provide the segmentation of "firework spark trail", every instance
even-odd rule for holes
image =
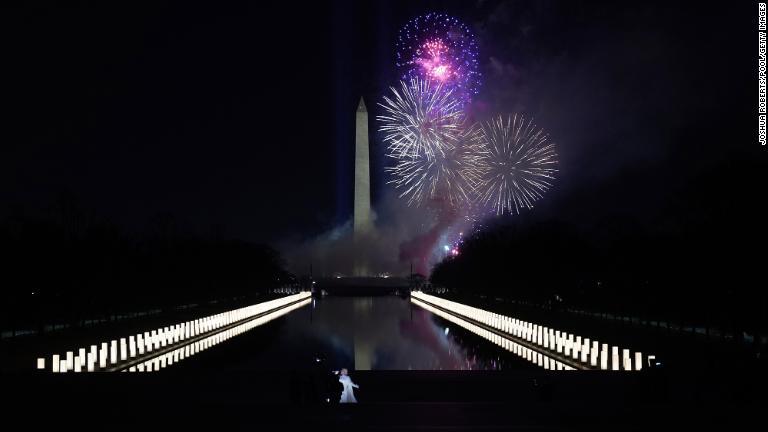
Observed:
[[[516,114],[505,119],[499,116],[483,124],[483,148],[480,153],[480,180],[477,184],[479,202],[484,205],[490,205],[497,214],[506,212],[519,214],[521,208],[532,208],[535,201],[542,198],[544,193],[552,186],[558,161],[554,143],[550,142],[546,133],[542,130],[537,128],[532,119],[526,121],[522,115]]]
[[[427,80],[412,79],[409,84],[401,80],[401,90],[391,87],[393,98],[384,96],[384,102],[379,104],[385,113],[376,117],[380,124],[379,130],[385,134],[384,139],[388,147],[388,155],[398,158],[425,156],[431,160],[445,151],[446,144],[457,139],[461,132],[462,111],[458,108],[458,101],[452,97],[452,91],[439,84],[434,84]]]
[[[440,149],[431,158],[424,154],[413,157],[402,157],[393,156],[397,161],[395,165],[384,169],[394,177],[387,183],[394,184],[397,189],[402,189],[399,198],[407,197],[409,205],[421,205],[428,201],[440,200],[455,208],[469,206],[474,200],[474,192],[481,175],[479,150],[480,146],[481,130],[475,125],[461,129],[461,133],[453,141],[445,142]]]

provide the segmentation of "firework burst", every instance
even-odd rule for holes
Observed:
[[[402,74],[402,79],[406,80],[414,78],[436,80],[453,89],[461,104],[468,102],[478,91],[480,80],[477,56],[477,43],[473,34],[467,26],[456,18],[444,14],[430,13],[416,18],[407,23],[399,32],[397,44],[396,63]]]
[[[424,157],[431,160],[441,153],[446,151],[446,147],[460,136],[463,115],[451,91],[440,84],[425,80],[414,79],[407,83],[402,81],[400,90],[391,87],[392,97],[383,97],[384,102],[379,104],[385,112],[376,118],[380,123],[379,131],[384,133],[384,141],[387,145],[388,155],[398,158],[413,158]]]
[[[482,131],[474,125],[462,130],[455,139],[444,143],[430,158],[426,154],[404,157],[390,156],[396,159],[395,165],[385,169],[394,177],[388,183],[394,184],[396,189],[400,190],[399,198],[407,198],[409,205],[420,205],[432,201],[441,201],[453,208],[468,207],[474,200],[474,192],[480,179],[480,160],[479,151]]]
[[[504,117],[500,116],[482,124],[483,147],[479,154],[480,178],[477,184],[477,195],[479,203],[485,206],[490,206],[498,215],[506,212],[519,214],[521,208],[532,208],[534,202],[541,198],[552,185],[558,161],[554,143],[550,142],[546,133],[535,125],[532,119],[527,120],[520,114]]]

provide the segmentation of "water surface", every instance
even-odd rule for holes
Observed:
[[[402,298],[394,296],[366,297],[331,297],[313,300],[307,305],[178,363],[172,368],[218,368],[230,370],[278,370],[311,368],[318,361],[330,368],[346,367],[357,370],[487,370],[518,368],[531,368],[535,366],[478,336],[463,329]]]

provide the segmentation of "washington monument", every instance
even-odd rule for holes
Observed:
[[[367,257],[367,251],[359,250],[366,243],[362,239],[372,234],[373,228],[370,194],[369,144],[368,125],[368,113],[362,97],[361,97],[356,114],[355,157],[354,200],[353,230],[355,246],[354,276],[369,276]]]

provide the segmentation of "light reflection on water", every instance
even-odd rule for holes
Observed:
[[[468,321],[456,316],[443,311],[417,299],[413,298],[412,301],[419,306],[468,330],[515,354],[528,361],[546,369],[557,370],[574,370],[574,368],[537,351],[528,348],[515,342],[510,338],[502,336],[494,332],[489,331]]]
[[[300,308],[252,330],[230,339],[211,350],[208,356],[188,357],[186,361],[173,364],[188,368],[205,367],[228,369],[300,369],[313,367],[316,359],[321,359],[325,367],[335,369],[346,367],[358,370],[448,370],[529,368],[534,366],[461,327],[439,317],[425,309],[411,304],[408,300],[393,296],[380,297],[328,297],[312,300],[308,306]]]

